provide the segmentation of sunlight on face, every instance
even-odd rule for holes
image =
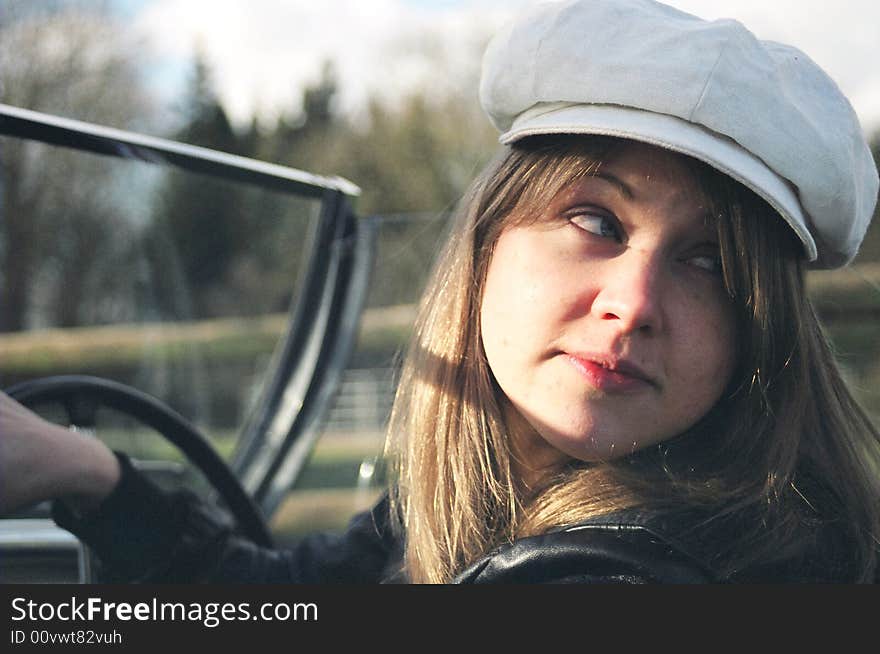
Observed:
[[[490,368],[509,403],[508,418],[520,449],[534,462],[550,462],[564,455],[587,461],[615,458],[680,434],[705,415],[719,399],[732,372],[735,354],[733,310],[721,279],[717,238],[696,181],[679,154],[628,141],[601,166],[596,176],[583,178],[563,189],[536,219],[502,231],[490,263],[481,306],[482,340]]]

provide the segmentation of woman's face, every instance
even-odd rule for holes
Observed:
[[[735,357],[733,311],[721,278],[717,237],[699,187],[680,155],[650,146],[627,141],[602,164],[596,175],[580,179],[562,190],[532,221],[505,229],[498,239],[488,271],[481,307],[482,340],[489,365],[509,404],[506,408],[520,450],[534,463],[550,463],[564,454],[587,462],[617,457],[680,434],[704,416],[720,397],[730,377]]]

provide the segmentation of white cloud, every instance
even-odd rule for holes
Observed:
[[[450,72],[441,83],[454,84],[458,76],[476,70],[475,63],[456,61],[456,56],[472,56],[470,43],[490,33],[517,8],[535,0],[432,1],[428,0],[216,0],[206,3],[177,0],[153,0],[139,17],[140,27],[154,37],[159,48],[175,56],[189,57],[198,43],[215,70],[219,91],[231,115],[237,120],[248,120],[253,111],[269,114],[298,105],[302,85],[317,79],[323,60],[332,59],[337,63],[343,94],[341,100],[344,109],[355,110],[371,92],[394,94],[421,79],[426,66],[419,53],[432,38],[443,43]],[[833,3],[824,0],[669,0],[675,7],[708,18],[731,17],[742,21],[760,37],[788,42],[804,50],[832,76],[851,99],[867,130],[880,129],[880,4],[874,0],[852,0]]]
[[[401,0],[336,0],[325,2],[306,0],[214,0],[206,14],[204,4],[174,0],[154,0],[139,18],[139,27],[150,36],[158,49],[172,56],[190,57],[198,46],[214,69],[218,90],[230,114],[237,120],[247,120],[253,111],[269,114],[298,105],[302,87],[318,78],[324,60],[333,60],[337,65],[344,109],[352,110],[361,105],[370,92],[390,93],[416,83],[425,67],[418,57],[408,54],[435,35],[452,35],[460,43],[473,30],[488,34],[489,24],[497,24],[498,11],[468,8],[436,10],[423,6],[412,6]]]

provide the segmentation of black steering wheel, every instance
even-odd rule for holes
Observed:
[[[57,402],[65,407],[71,425],[86,426],[94,423],[94,414],[99,406],[107,406],[135,419],[157,431],[181,450],[186,457],[201,471],[227,505],[243,534],[261,546],[272,547],[272,539],[266,523],[259,510],[230,469],[206,438],[182,416],[155,398],[127,385],[101,378],[81,375],[67,375],[40,378],[16,384],[5,391],[12,398],[28,407],[47,402]]]

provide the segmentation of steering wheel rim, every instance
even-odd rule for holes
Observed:
[[[27,407],[46,402],[61,402],[73,420],[73,401],[87,398],[102,406],[106,406],[136,419],[155,430],[181,450],[188,460],[198,468],[223,499],[245,535],[258,545],[272,548],[272,539],[268,528],[258,508],[229,468],[210,443],[188,420],[156,398],[125,384],[103,378],[84,375],[64,375],[38,378],[16,384],[5,390],[8,395]]]

